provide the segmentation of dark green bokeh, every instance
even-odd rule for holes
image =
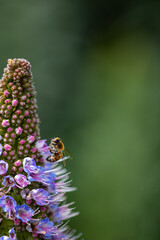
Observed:
[[[76,192],[69,194],[69,200],[75,200],[77,208],[80,212],[79,216],[71,220],[70,225],[83,233],[86,240],[96,239],[101,240],[159,240],[159,226],[160,210],[159,203],[160,191],[159,187],[160,173],[160,136],[159,132],[160,114],[160,80],[159,76],[160,52],[160,4],[156,1],[136,1],[132,3],[128,1],[97,1],[45,0],[23,1],[17,0],[9,1],[0,1],[0,49],[1,53],[0,68],[2,73],[8,58],[21,57],[25,58],[31,62],[37,94],[39,116],[41,120],[41,137],[49,139],[54,136],[60,136],[73,156],[72,160],[67,161],[67,167],[72,173],[73,185],[79,187]]]

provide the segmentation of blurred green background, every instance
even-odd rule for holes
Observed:
[[[148,1],[82,0],[78,1],[72,0],[30,0],[26,1],[14,0],[1,1],[0,1],[0,69],[1,76],[8,58],[23,57],[31,62],[33,75],[37,93],[38,111],[41,122],[41,136],[49,141],[51,137],[60,136],[73,156],[72,160],[67,161],[67,167],[72,173],[73,185],[79,187],[76,192],[69,194],[69,200],[75,200],[77,208],[80,212],[79,216],[71,220],[70,225],[79,232],[83,232],[84,240],[159,240],[160,236],[159,226],[160,214],[159,200],[160,196],[159,182],[160,178],[160,62],[160,1]]]

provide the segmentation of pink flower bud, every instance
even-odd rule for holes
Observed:
[[[3,156],[7,157],[5,156],[7,156],[7,152],[5,151],[3,151]]]
[[[10,99],[6,99],[5,102],[7,104],[11,102],[11,100]]]
[[[38,235],[38,233],[33,233],[33,237],[37,237]]]
[[[22,100],[26,100],[26,96],[24,94],[21,98]]]
[[[26,200],[26,202],[29,206],[31,204],[32,200]]]
[[[25,154],[28,154],[28,150],[26,148],[24,151]]]
[[[13,133],[11,135],[12,138],[15,138],[16,135]]]
[[[10,153],[11,157],[12,156],[14,155],[14,151],[12,150]]]
[[[46,211],[46,207],[41,207],[42,212],[45,212]]]
[[[27,119],[27,123],[31,123],[31,119]]]
[[[10,125],[9,120],[3,120],[2,122],[2,126],[5,127],[9,126]]]
[[[33,143],[35,141],[35,137],[31,135],[29,135],[27,139],[29,143]]]
[[[21,112],[21,110],[17,110],[16,113],[16,114],[20,114]]]
[[[23,172],[23,168],[21,166],[19,169],[20,172]]]
[[[17,127],[19,128],[16,128],[16,134],[18,135],[22,134],[23,129],[21,127]]]
[[[17,106],[18,105],[18,101],[15,99],[13,100],[12,101],[12,106]]]
[[[9,127],[7,130],[8,132],[12,132],[13,128]]]
[[[35,153],[37,150],[35,147],[31,149],[32,153]]]
[[[25,105],[25,102],[20,102],[20,105],[23,106]]]
[[[20,149],[22,151],[24,148],[21,144],[19,147],[19,151]]]
[[[11,108],[11,105],[8,105],[7,108],[9,110],[11,110],[12,106]]]
[[[29,114],[29,111],[27,109],[24,114],[26,116],[30,115]]]
[[[42,163],[44,162],[44,159],[42,158],[41,157],[39,161]]]
[[[25,142],[24,138],[23,140],[22,138],[19,143],[22,144],[26,143]]]
[[[32,122],[33,120],[33,123],[36,123],[37,119],[35,118],[33,118]]]
[[[18,119],[17,122],[17,124],[20,124],[21,122],[22,121]]]
[[[13,166],[12,169],[13,173],[14,172],[17,170],[15,166]]]
[[[21,165],[21,161],[20,160],[16,160],[18,161],[14,162],[15,167],[16,166],[20,166]]]
[[[14,114],[12,117],[13,119],[17,119],[17,115]]]
[[[6,151],[10,151],[11,150],[11,146],[9,144],[5,144],[4,147],[4,148]]]
[[[26,124],[24,127],[26,129],[30,128],[28,127],[30,126]]]
[[[4,93],[4,95],[8,97],[9,93],[10,94],[8,90],[5,90]]]
[[[19,225],[20,221],[19,219],[15,219],[14,222],[15,225]]]

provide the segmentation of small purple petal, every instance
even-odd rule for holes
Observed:
[[[4,237],[0,237],[0,240],[10,240],[10,238],[6,236],[2,236]]]
[[[15,208],[17,204],[16,202],[11,196],[7,195],[6,196],[2,196],[0,199],[0,208],[1,206],[4,212],[9,212],[9,219],[11,215],[12,214],[10,213],[15,211]]]
[[[24,157],[23,163],[23,167],[24,171],[28,174],[33,173],[37,173],[38,169],[34,160],[35,159],[29,158],[31,157],[26,157],[25,159]]]
[[[0,144],[0,156],[2,154],[2,150],[3,148],[2,144]],[[1,136],[0,135],[0,137],[1,137]],[[0,138],[0,140],[1,140],[1,139]]]
[[[54,231],[53,222],[52,222],[48,220],[50,219],[46,218],[42,220],[41,220],[37,226],[37,233],[45,234],[50,235],[54,235]]]
[[[40,140],[36,142],[36,147],[37,149],[41,149],[45,147],[47,147],[46,140],[47,139],[43,140]]]
[[[8,163],[2,160],[0,160],[0,175],[2,175],[6,173],[8,169]]]
[[[36,142],[36,145],[35,145],[39,152],[41,152],[41,154],[42,154],[44,158],[46,158],[51,155],[50,150],[49,152],[49,148],[46,143],[46,140],[40,140]]]
[[[8,175],[6,176],[5,176],[3,181],[2,184],[3,186],[7,187],[11,187],[15,186],[15,183],[14,178],[9,175]]]
[[[35,212],[25,204],[24,204],[20,206],[18,204],[16,207],[16,211],[15,216],[23,222],[27,222],[32,219],[32,216],[34,216]]]
[[[22,174],[17,174],[15,177],[16,182],[23,188],[30,184],[31,183],[27,180],[26,176],[25,176]]]
[[[17,240],[16,235],[13,227],[11,230],[10,228],[9,234],[10,240]]]
[[[32,197],[36,202],[38,205],[43,206],[48,204],[49,202],[49,196],[50,196],[48,192],[41,188],[37,189],[33,189],[31,192]]]
[[[35,137],[33,135],[29,135],[27,139],[29,143],[33,143],[35,141]]]

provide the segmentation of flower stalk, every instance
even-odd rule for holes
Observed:
[[[70,240],[76,239],[80,236],[74,236],[74,232],[68,226],[68,222],[64,222],[79,213],[73,211],[74,208],[69,207],[74,203],[66,204],[66,193],[76,189],[70,186],[69,175],[61,163],[61,159],[56,162],[49,162],[45,160],[49,157],[53,155],[45,140],[40,140],[39,119],[36,112],[37,106],[35,97],[36,93],[32,81],[31,65],[26,59],[9,59],[2,78],[0,82],[0,240],[12,239],[13,240],[30,239],[39,240],[37,239]]]

